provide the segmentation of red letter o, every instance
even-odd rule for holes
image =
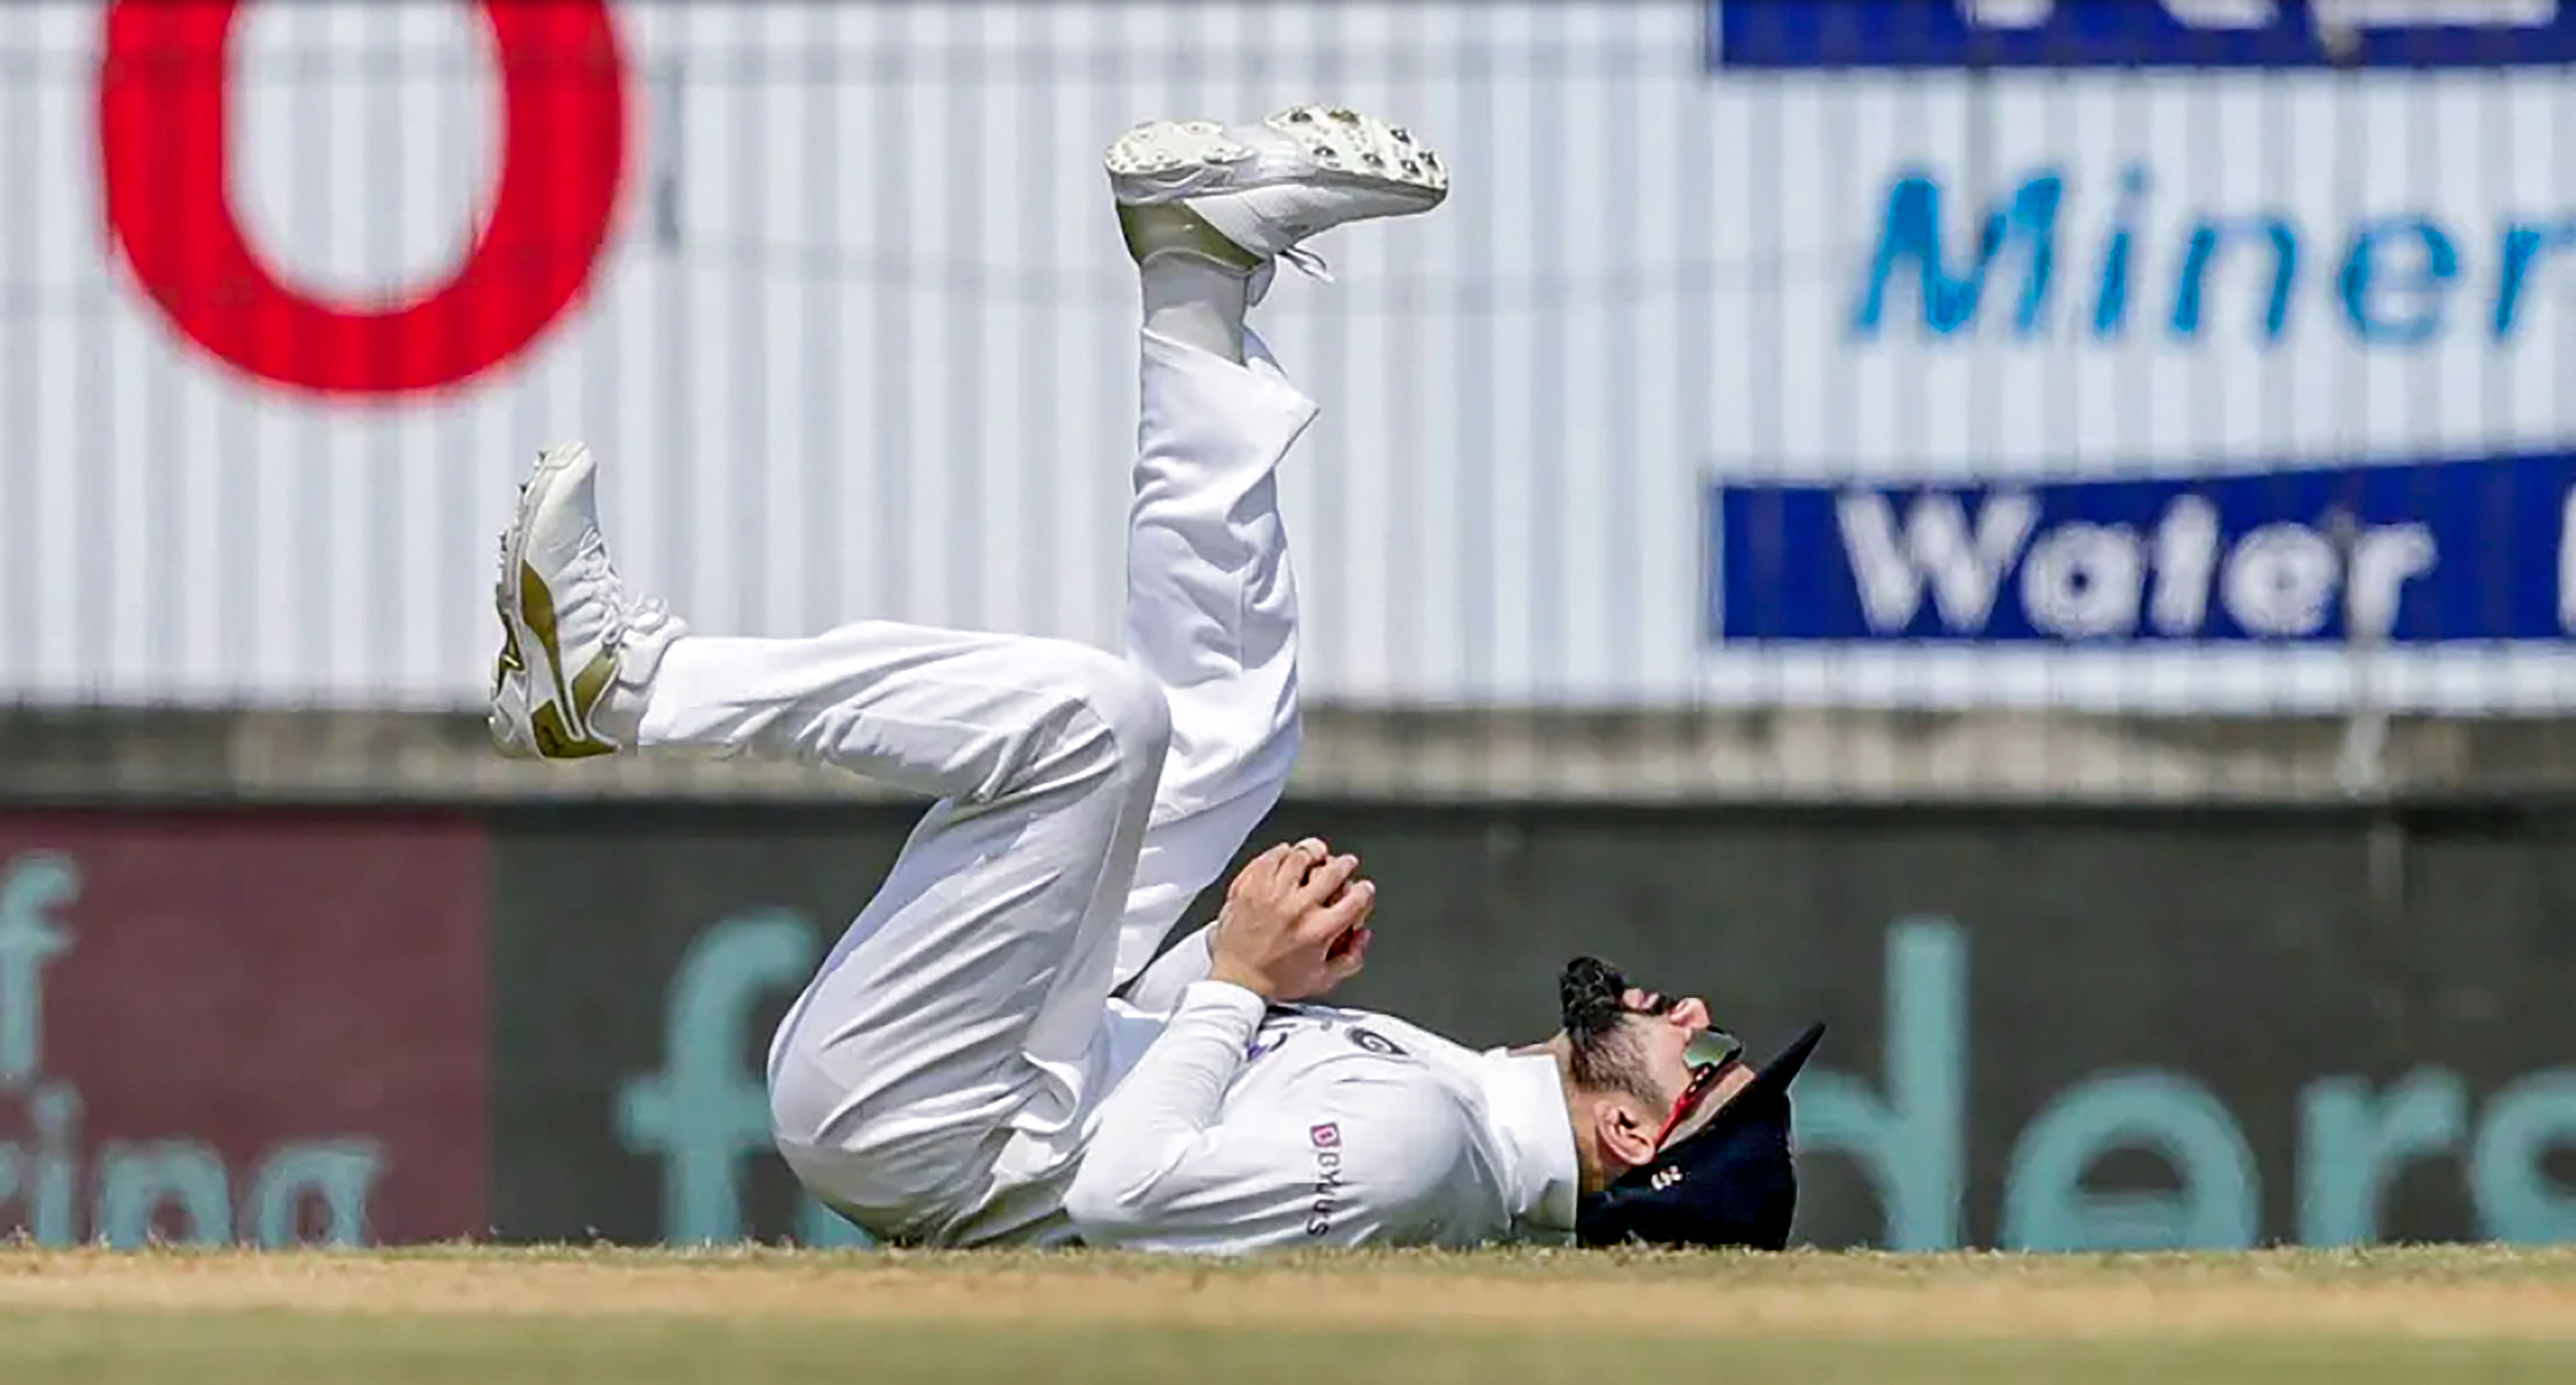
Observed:
[[[498,195],[462,266],[447,282],[401,307],[354,308],[318,300],[278,281],[249,246],[228,196],[227,40],[241,0],[110,0],[98,97],[105,219],[143,288],[181,332],[234,367],[270,381],[335,395],[400,395],[458,384],[516,355],[557,319],[585,287],[597,264],[618,204],[625,158],[625,69],[606,0],[478,0],[499,47],[505,114],[505,143]]]

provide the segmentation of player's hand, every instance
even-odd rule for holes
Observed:
[[[1375,884],[1359,876],[1356,855],[1332,855],[1326,842],[1311,838],[1272,848],[1254,859],[1232,880],[1211,944],[1211,978],[1241,986],[1271,1001],[1294,1001],[1323,995],[1361,971],[1370,934],[1367,924],[1374,908]]]

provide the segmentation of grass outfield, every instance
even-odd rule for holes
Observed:
[[[385,1253],[96,1252],[0,1247],[0,1383],[536,1382],[816,1381],[1209,1382],[1213,1385],[1563,1381],[1624,1385],[1639,1371],[1698,1380],[1830,1382],[2335,1382],[2339,1385],[2576,1381],[2576,1250],[2430,1249],[2140,1257],[1807,1255],[1760,1257],[1551,1253],[1375,1254],[1212,1264],[1095,1256],[442,1249]]]

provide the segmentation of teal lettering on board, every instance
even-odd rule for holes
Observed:
[[[663,1067],[623,1083],[618,1100],[618,1126],[628,1149],[661,1155],[663,1166],[663,1236],[677,1243],[709,1243],[740,1239],[744,1225],[739,1178],[741,1160],[770,1143],[771,1127],[765,1086],[743,1063],[753,1008],[769,993],[802,985],[816,958],[816,937],[803,918],[779,909],[724,919],[695,938],[670,981],[665,1010]]]
[[[338,1246],[359,1246],[367,1240],[367,1210],[375,1183],[384,1171],[386,1159],[380,1142],[370,1139],[344,1139],[286,1145],[266,1157],[251,1183],[243,1210],[244,1232],[262,1246],[283,1247],[303,1243],[300,1214],[308,1202],[317,1202],[327,1218],[320,1243]]]
[[[2363,340],[2410,346],[2431,342],[2444,327],[2449,290],[2459,276],[2459,257],[2451,239],[2439,224],[2424,216],[2375,219],[2357,227],[2338,283],[2350,329]]]
[[[2469,1165],[2470,1192],[2487,1238],[2520,1245],[2576,1241],[2576,1190],[2552,1186],[2541,1163],[2554,1148],[2576,1148],[2576,1071],[2555,1070],[2527,1076],[2498,1092],[2487,1105]]]
[[[1943,182],[1936,176],[1920,172],[1903,175],[1890,184],[1869,268],[1852,311],[1851,329],[1856,336],[1871,337],[1880,331],[1892,282],[1909,275],[1924,331],[1940,337],[1973,328],[1986,298],[1990,278],[2006,255],[2015,251],[2023,269],[2012,315],[2016,336],[2029,337],[2041,333],[2051,291],[2064,179],[2050,169],[2028,176],[2007,199],[1999,200],[1982,223],[1973,246],[1955,256],[1944,235]]]
[[[770,1109],[763,1075],[742,1061],[752,1038],[748,1025],[763,999],[802,987],[818,959],[816,932],[802,915],[786,910],[762,910],[726,918],[697,935],[673,974],[665,1000],[663,1067],[623,1082],[616,1103],[621,1140],[630,1151],[660,1157],[663,1169],[662,1238],[679,1244],[710,1244],[741,1240],[748,1234],[741,1189],[742,1161],[772,1144]],[[808,1196],[798,1209],[797,1240],[814,1247],[871,1245],[864,1233]]]
[[[1965,1168],[1965,1090],[1969,1061],[1966,1024],[1967,944],[1963,930],[1946,918],[1916,918],[1898,922],[1888,933],[1885,967],[1887,1006],[1883,1097],[1855,1077],[1818,1070],[1799,1079],[1793,1110],[1795,1137],[1802,1152],[1832,1150],[1852,1157],[1868,1175],[1883,1203],[1888,1248],[1904,1250],[1948,1249],[1960,1244]]]
[[[193,1244],[219,1244],[229,1239],[232,1223],[231,1189],[221,1154],[194,1140],[161,1140],[142,1142],[107,1142],[97,1155],[97,1200],[92,1233],[114,1249],[136,1249],[152,1241],[156,1222],[166,1211],[185,1215],[186,1233],[174,1239]]]
[[[2381,1209],[2387,1189],[2408,1164],[2456,1147],[2467,1129],[2466,1085],[2456,1074],[2440,1069],[2422,1069],[2375,1095],[2363,1078],[2331,1077],[2310,1083],[2302,1093],[2299,1241],[2310,1246],[2342,1246],[2379,1241]]]
[[[2075,344],[2125,341],[2132,319],[2164,321],[2168,343],[2190,349],[2222,333],[2270,348],[2295,333],[2304,302],[2348,339],[2369,348],[2414,349],[2466,330],[2502,348],[2525,334],[2527,303],[2545,297],[2554,264],[2576,249],[2576,220],[2562,215],[2467,226],[2419,209],[2363,217],[2339,227],[2308,224],[2285,206],[2230,208],[2157,204],[2158,193],[2190,179],[2160,179],[2150,165],[2133,163],[2093,177],[2044,164],[1988,178],[1949,177],[1933,167],[1911,166],[1892,171],[1876,209],[1843,324],[1851,341],[1872,344],[1909,319],[1920,342],[1976,341],[1990,325],[2014,342]],[[2059,323],[2056,303],[2063,285],[2072,301],[2071,321]],[[1959,207],[1991,186],[1982,206]]]
[[[2164,1069],[2138,1068],[2096,1073],[2055,1092],[2014,1138],[2001,1178],[2001,1211],[1991,1244],[2014,1249],[2085,1251],[2245,1247],[2262,1240],[2262,1171],[2235,1113],[2202,1081]],[[2561,1150],[2576,1150],[2576,1068],[2531,1073],[2496,1092],[2471,1124],[2469,1084],[2454,1070],[2426,1066],[2376,1091],[2365,1077],[2327,1074],[2305,1084],[2296,1095],[2299,1133],[2291,1201],[2297,1243],[2330,1247],[2379,1241],[2388,1189],[2414,1164],[2458,1153],[2479,1236],[2517,1244],[2576,1243],[2576,1188],[2551,1179],[2546,1163]],[[1884,1092],[1847,1073],[1813,1068],[1799,1081],[1794,1113],[1800,1153],[1841,1155],[1856,1163],[1882,1202],[1885,1248],[1928,1251],[1966,1245],[1966,1095],[1974,1067],[1966,1005],[1969,953],[1966,931],[1949,918],[1912,916],[1887,931]],[[2108,1155],[2126,1151],[2155,1156],[2179,1176],[2175,1190],[2089,1190],[2086,1174]]]
[[[80,897],[81,881],[77,864],[62,854],[38,851],[15,858],[0,877],[0,1090],[21,1089],[42,1070],[43,969],[72,948],[72,932],[59,920],[59,912]]]
[[[2226,1106],[2202,1084],[2161,1071],[2128,1071],[2097,1076],[2060,1093],[2022,1133],[2008,1166],[1999,1246],[2008,1249],[2071,1251],[2239,1248],[2253,1245],[2259,1230],[2259,1177],[2252,1152]],[[2100,1158],[2122,1148],[2153,1152],[2181,1174],[2179,1192],[2087,1192],[2083,1174]]]

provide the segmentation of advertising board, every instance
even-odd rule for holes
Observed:
[[[1892,3],[1716,5],[1709,26],[1712,73],[1768,81],[1838,114],[1844,154],[1781,203],[1784,241],[1831,248],[1834,271],[1788,292],[1785,446],[1721,459],[1708,491],[1707,639],[1713,652],[1769,654],[1758,678],[1794,697],[2224,711],[2321,710],[2369,703],[2459,711],[2561,706],[2576,608],[2568,580],[2571,416],[2549,381],[2567,359],[2558,256],[2576,242],[2576,185],[2545,151],[2576,26],[2555,4],[2387,5]]]
[[[871,617],[1116,641],[1135,296],[1098,175],[1098,149],[1129,122],[1178,110],[1243,117],[1318,94],[1386,110],[1437,139],[1458,176],[1437,215],[1329,236],[1340,284],[1281,283],[1262,328],[1324,412],[1281,481],[1300,561],[1309,695],[1365,705],[2026,704],[2185,712],[2558,709],[2570,683],[2563,459],[2576,442],[2565,376],[2576,177],[2562,151],[2576,20],[2549,0],[2077,3],[1977,0],[1166,6],[771,3],[324,6],[218,0],[41,1],[0,10],[8,111],[0,266],[25,310],[0,315],[0,696],[44,701],[470,706],[489,666],[490,539],[535,448],[577,434],[601,449],[609,530],[629,576],[708,630],[786,636]],[[1910,584],[1979,601],[1866,601]]]
[[[1339,999],[1393,1012],[1480,1046],[1532,1042],[1554,1030],[1557,972],[1576,953],[1603,956],[1659,990],[1707,996],[1719,1020],[1761,1050],[1822,1019],[1829,1034],[1797,1090],[1804,1243],[2093,1249],[2422,1240],[2576,1240],[2576,1021],[2559,1002],[2569,956],[2554,903],[2576,886],[2563,819],[2424,816],[2401,829],[2392,875],[2379,827],[2361,812],[1831,812],[1452,808],[1289,802],[1255,841],[1315,834],[1362,855],[1382,897],[1369,969]],[[568,811],[502,822],[496,859],[496,1226],[506,1239],[850,1241],[851,1231],[803,1199],[766,1142],[765,1045],[777,1019],[901,844],[905,812],[675,808]]]
[[[0,813],[0,1235],[21,1233],[40,1244],[242,1243],[256,1245],[409,1243],[477,1235],[489,1230],[484,855],[480,829],[466,820],[408,815],[361,819],[285,814],[91,815]]]
[[[1796,1238],[1812,1244],[2089,1250],[2428,1240],[2562,1241],[2576,1236],[2576,1028],[2558,999],[2570,954],[2553,900],[2576,882],[2562,860],[2570,826],[2552,815],[2418,819],[2389,841],[2358,812],[1895,812],[1443,811],[1290,803],[1264,833],[1318,833],[1362,855],[1382,889],[1376,942],[1350,1003],[1390,1009],[1476,1044],[1530,1042],[1554,1028],[1554,976],[1570,955],[1598,954],[1662,991],[1706,996],[1718,1021],[1763,1051],[1821,1019],[1829,1031],[1795,1091],[1803,1190]]]

